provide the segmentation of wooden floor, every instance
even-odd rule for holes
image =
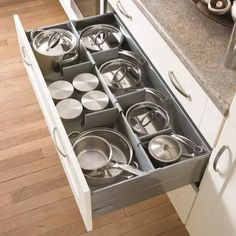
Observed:
[[[95,230],[89,233],[86,232],[69,186],[51,140],[40,109],[21,60],[12,15],[18,13],[26,29],[65,21],[67,18],[57,0],[0,0],[0,235],[11,236],[26,236],[30,235],[61,236],[89,235],[98,236],[130,235],[139,236],[153,235],[172,236],[183,236],[188,235],[166,194],[95,219],[94,224]]]

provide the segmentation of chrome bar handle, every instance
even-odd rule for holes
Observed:
[[[21,49],[23,60],[24,61],[26,65],[31,66],[33,65],[27,61],[26,51],[25,50],[25,46],[21,46]]]
[[[130,20],[132,20],[132,16],[128,14],[121,2],[122,1],[118,0],[116,3],[116,5],[118,9],[124,16]]]
[[[53,129],[53,140],[56,148],[59,153],[65,158],[67,157],[67,154],[62,150],[61,149],[58,145],[56,139],[57,141],[56,136],[56,132],[58,129],[59,128],[55,127]],[[60,138],[59,134],[58,137]]]
[[[229,147],[228,145],[223,145],[216,155],[216,156],[213,163],[213,168],[215,172],[219,172],[219,170],[217,168],[217,164],[220,158],[224,152],[225,151],[230,148]]]
[[[191,95],[184,90],[184,89],[177,79],[173,71],[169,71],[168,73],[170,80],[172,84],[179,93],[186,98],[189,98],[187,99],[191,100]]]

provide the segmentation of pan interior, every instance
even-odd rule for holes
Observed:
[[[81,168],[87,170],[95,170],[101,168],[105,166],[107,162],[107,157],[105,153],[97,149],[91,149],[84,150],[80,152],[77,156],[78,159],[80,164]]]

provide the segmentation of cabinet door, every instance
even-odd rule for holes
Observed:
[[[75,155],[66,133],[57,112],[45,83],[43,76],[34,55],[22,25],[17,15],[14,15],[14,19],[20,48],[22,55],[23,61],[34,90],[38,100],[46,122],[49,130],[51,134],[63,166],[69,182],[76,201],[80,210],[83,219],[86,226],[87,230],[92,230],[92,220],[91,197],[91,193]]]
[[[231,236],[236,236],[236,203],[235,198],[236,188],[235,190],[236,182],[236,150],[235,135],[236,131],[228,121],[227,121],[224,127],[217,146],[213,152],[209,162],[200,186],[200,190],[188,221],[187,228],[192,236],[220,236],[224,235]]]

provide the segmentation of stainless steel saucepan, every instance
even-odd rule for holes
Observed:
[[[144,135],[153,134],[168,127],[169,123],[169,116],[167,112],[167,111],[160,106],[154,103],[147,101],[143,101],[145,102],[140,102],[133,105],[128,109],[126,113],[126,117],[130,125],[134,132],[141,136]]]
[[[95,52],[108,50],[116,47],[120,47],[124,39],[124,37],[122,33],[121,33],[119,29],[111,25],[105,24],[96,24],[87,27],[83,29],[80,33],[80,39],[85,47],[92,52]]]
[[[32,44],[36,57],[41,69],[44,76],[48,75],[54,71],[59,72],[63,66],[67,66],[73,64],[77,59],[79,55],[78,49],[77,40],[74,34],[68,30],[57,28],[52,29],[45,29],[47,30],[40,29],[36,29],[31,31],[31,35]]]
[[[203,148],[195,144],[194,142],[187,138],[183,136],[176,134],[172,134],[170,135],[158,135],[151,139],[148,145],[148,150],[151,156],[153,161],[159,166],[162,167],[179,161],[180,157],[183,157],[192,158],[196,155],[203,153]],[[183,148],[184,147],[180,144],[183,144],[189,148],[191,149],[192,153],[184,153]]]

